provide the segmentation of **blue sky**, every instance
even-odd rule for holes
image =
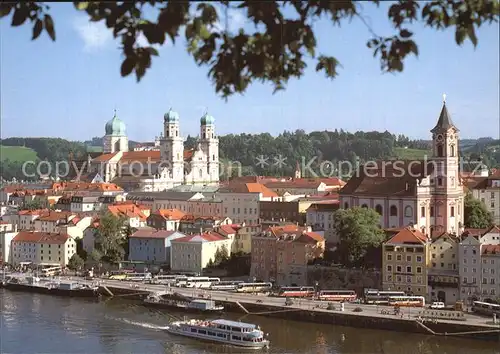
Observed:
[[[378,62],[365,44],[372,37],[365,25],[356,19],[338,29],[323,19],[315,24],[320,53],[335,55],[343,65],[338,78],[332,81],[315,72],[313,63],[301,79],[290,81],[287,90],[273,95],[271,85],[254,83],[243,96],[235,95],[226,102],[217,96],[207,76],[208,68],[198,67],[186,52],[184,42],[164,45],[142,82],[136,83],[135,77],[122,78],[118,72],[122,59],[117,43],[103,24],[90,24],[69,4],[51,3],[51,10],[56,24],[57,40],[51,43],[45,31],[37,41],[31,42],[31,27],[10,28],[10,16],[0,21],[1,99],[2,137],[17,136],[43,136],[60,137],[72,140],[82,140],[104,135],[104,124],[112,117],[114,108],[127,125],[129,140],[150,141],[162,130],[163,115],[171,106],[180,113],[182,135],[198,135],[199,119],[205,108],[215,117],[219,134],[269,132],[274,135],[286,130],[303,129],[307,131],[340,129],[349,130],[387,130],[417,138],[429,138],[429,132],[438,117],[442,102],[442,94],[446,92],[448,108],[463,137],[499,136],[499,24],[483,27],[478,31],[479,45],[475,48],[468,42],[460,48],[454,43],[454,31],[436,32],[419,26],[413,27],[421,56],[406,61],[405,72],[395,75],[381,73]],[[393,34],[387,18],[386,6],[378,10],[367,3],[364,14],[374,30],[383,35]],[[230,26],[245,25],[240,13],[232,13]]]

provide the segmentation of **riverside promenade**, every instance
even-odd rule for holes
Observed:
[[[342,310],[342,305],[336,302],[334,310],[327,309],[327,302],[321,301],[301,299],[293,299],[293,304],[287,306],[284,298],[259,295],[197,289],[190,289],[112,280],[98,280],[102,294],[115,297],[141,297],[148,293],[164,291],[170,291],[191,297],[209,297],[224,304],[228,310],[240,312],[247,315],[258,315],[282,318],[284,319],[363,328],[372,328],[406,332],[428,334],[438,336],[450,336],[492,340],[500,342],[500,324],[494,325],[492,319],[471,314],[463,314],[462,320],[444,319],[431,319],[423,320],[419,317],[423,309],[419,308],[401,308],[400,314],[394,315],[390,306],[345,303]],[[77,280],[89,284],[93,281]]]

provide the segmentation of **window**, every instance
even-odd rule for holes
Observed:
[[[438,145],[437,148],[437,153],[438,157],[443,157],[443,147],[442,145]]]
[[[426,216],[425,213],[425,207],[421,207],[421,217],[425,217]]]
[[[495,202],[493,199],[490,204],[491,208],[495,208]]]
[[[454,145],[450,145],[450,156],[453,157],[455,156],[455,147]]]
[[[434,217],[434,208],[432,205],[430,208],[430,216],[433,217]]]
[[[396,216],[398,215],[398,211],[396,206],[394,205],[393,204],[390,208],[390,216]]]
[[[467,283],[468,281],[467,277],[464,277],[463,279],[463,283]]]
[[[401,261],[402,260],[402,256],[401,255],[397,255],[397,261]]]
[[[411,266],[407,266],[406,268],[406,272],[409,273],[413,272],[412,271],[412,267]]]
[[[438,177],[437,180],[437,182],[438,186],[442,186],[443,184],[443,182],[442,177]]]
[[[348,209],[349,207],[349,205],[346,201],[344,204],[344,209]]]
[[[390,261],[392,260],[392,255],[388,254],[387,256],[387,260]]]
[[[405,217],[413,217],[413,210],[411,206],[406,206],[404,212]]]
[[[387,266],[387,271],[390,272],[392,271],[392,266],[390,265]]]
[[[450,216],[453,217],[455,216],[455,208],[452,206],[450,209]]]
[[[375,210],[378,214],[382,216],[383,214],[383,210],[381,205],[376,205]]]
[[[401,266],[397,266],[396,269],[397,272],[401,272],[402,270]]]
[[[463,269],[464,274],[465,273],[469,272],[468,271],[468,270],[465,266]]]
[[[422,267],[417,267],[416,269],[417,273],[420,273],[418,274],[422,273]]]
[[[490,284],[493,285],[495,284],[495,278],[490,278]]]
[[[412,256],[411,255],[407,255],[406,257],[406,261],[409,262],[413,261],[412,260]]]
[[[416,256],[417,263],[418,262],[422,262],[422,256]]]

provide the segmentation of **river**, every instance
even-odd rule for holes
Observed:
[[[153,354],[157,353],[176,354],[241,353],[241,349],[206,343],[186,338],[169,335],[164,329],[172,315],[179,317],[183,314],[148,309],[133,301],[121,299],[112,299],[100,301],[52,297],[46,295],[12,292],[0,288],[0,354],[61,353],[144,353]],[[237,314],[227,314],[223,317],[258,324],[269,336],[271,343],[270,354],[293,354],[297,353],[326,354],[453,354],[457,353],[478,354],[500,354],[498,343],[418,335],[375,330],[367,330],[336,326],[296,322],[253,316],[242,317]]]

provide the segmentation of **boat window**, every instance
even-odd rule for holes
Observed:
[[[192,332],[196,333],[197,331],[197,329],[196,328],[192,328],[191,331]]]
[[[215,332],[209,331],[208,330],[208,335],[212,336],[216,336]]]
[[[207,333],[206,330],[201,330],[201,329],[197,332],[201,334],[206,334]]]
[[[232,327],[231,330],[231,331],[236,332],[241,332],[241,328],[236,327]]]
[[[221,333],[217,333],[217,337],[221,337],[225,338],[225,334]]]
[[[241,338],[242,337],[238,336],[233,335],[232,338],[234,340],[241,340]]]

